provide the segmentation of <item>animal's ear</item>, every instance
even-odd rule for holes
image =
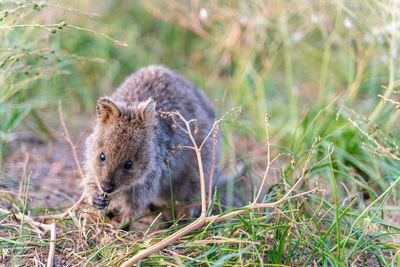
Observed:
[[[100,98],[97,104],[96,111],[97,109],[97,116],[102,123],[107,123],[112,122],[116,120],[121,117],[121,112],[117,105],[109,99],[107,98]]]
[[[138,119],[146,126],[151,124],[154,118],[155,114],[155,109],[156,105],[155,101],[151,98],[149,98],[149,99],[143,102],[139,103],[138,107],[137,108]]]

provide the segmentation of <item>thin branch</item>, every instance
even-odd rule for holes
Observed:
[[[62,125],[64,132],[64,137],[71,147],[72,149],[75,162],[78,168],[78,170],[82,179],[84,178],[84,174],[78,158],[76,148],[76,144],[74,144],[69,134],[69,132],[65,123],[63,114],[62,105],[62,101],[59,101],[59,113],[60,121]]]
[[[164,112],[160,109],[159,111],[161,118],[165,119],[170,118],[173,122],[173,127],[179,127],[185,134],[189,135],[189,132],[178,123],[175,119],[174,115],[180,116],[181,119],[181,117],[184,118],[177,112]]]
[[[204,218],[200,217],[187,226],[176,232],[170,236],[164,239],[150,247],[143,250],[122,264],[121,267],[125,267],[132,266],[140,260],[144,258],[174,242],[186,234],[190,232],[198,229],[202,227],[205,223]]]
[[[265,117],[266,130],[267,148],[267,166],[265,171],[264,174],[262,182],[256,197],[253,202],[253,203],[257,203],[265,183],[270,167],[271,163],[270,156],[270,150],[269,131],[269,124],[271,117],[269,114],[266,114]]]
[[[85,194],[82,194],[78,201],[66,211],[64,213],[53,215],[51,215],[52,218],[56,218],[63,219],[68,217],[69,215],[70,217],[70,213],[76,210],[85,202],[85,198],[86,198]]]
[[[316,137],[314,141],[311,148],[310,152],[308,155],[308,157],[303,167],[301,176],[298,180],[289,191],[285,194],[284,198],[285,198],[290,195],[293,191],[304,179],[304,178],[306,175],[306,170],[308,166],[312,156],[313,155],[315,154],[315,144],[321,140],[320,137]],[[310,171],[310,169],[307,173],[307,175]]]
[[[397,107],[395,108],[400,108],[400,102],[394,100],[390,98],[386,98],[386,97],[380,94],[376,95],[381,98],[382,98],[382,100],[389,102],[395,105]]]
[[[202,163],[201,154],[201,150],[197,149],[195,150],[199,168],[200,176],[201,195],[201,208],[202,206],[201,216],[205,216],[207,210],[206,209],[206,202],[205,185],[204,172]]]
[[[47,267],[53,267],[54,263],[55,251],[56,244],[55,241],[57,239],[56,236],[56,225],[54,221],[51,225],[50,229],[51,233],[50,240],[51,240],[49,254],[48,258]]]
[[[159,218],[162,214],[162,212],[160,212],[152,222],[148,228],[147,229],[142,239],[144,240],[146,237],[149,231],[154,224]]]
[[[183,146],[179,145],[178,147],[180,148],[184,148],[188,149],[195,150],[195,148],[190,146]]]
[[[213,177],[215,170],[215,165],[216,157],[215,159],[216,153],[216,148],[218,132],[219,128],[217,126],[215,130],[214,129],[213,142],[212,161],[212,166],[209,175],[209,182],[208,201],[208,209],[210,209],[211,205],[212,193],[213,181]]]
[[[214,131],[219,124],[220,123],[224,120],[225,120],[228,115],[235,111],[237,111],[238,114],[241,114],[242,112],[242,108],[240,107],[236,107],[232,108],[227,112],[219,119],[215,121],[212,128],[208,133],[199,147],[201,150],[202,148],[209,137]]]

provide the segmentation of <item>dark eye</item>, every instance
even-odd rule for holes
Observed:
[[[133,164],[132,161],[127,161],[124,166],[124,169],[128,169],[132,168]]]
[[[100,159],[101,161],[105,161],[106,159],[106,158],[103,152],[100,154]]]

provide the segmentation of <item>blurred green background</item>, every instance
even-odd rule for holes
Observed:
[[[394,1],[308,1],[302,0],[274,1],[101,1],[82,0],[76,1],[0,1],[0,138],[1,162],[7,153],[7,145],[18,133],[28,131],[44,141],[54,135],[54,129],[58,129],[57,104],[62,99],[68,123],[74,128],[82,116],[93,117],[97,98],[110,93],[130,73],[143,66],[151,64],[163,64],[184,75],[214,99],[218,99],[217,105],[221,114],[235,106],[243,106],[244,116],[224,125],[225,150],[224,158],[231,159],[237,153],[250,164],[266,158],[256,150],[265,142],[265,113],[271,114],[270,136],[274,151],[289,152],[294,159],[292,164],[282,162],[283,178],[291,180],[297,166],[302,164],[315,138],[320,135],[322,142],[318,145],[317,155],[322,161],[314,166],[313,175],[316,181],[322,180],[329,189],[331,182],[331,171],[325,157],[330,145],[334,144],[333,165],[339,179],[348,185],[340,191],[356,192],[360,187],[372,198],[387,187],[400,173],[399,163],[393,155],[398,156],[399,117],[396,105],[381,99],[378,93],[397,102],[398,69],[399,4]],[[356,120],[362,128],[386,149],[379,148],[350,123],[349,119]]]

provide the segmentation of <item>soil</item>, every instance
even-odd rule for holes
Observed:
[[[18,198],[22,197],[19,192],[21,191],[20,186],[23,182],[24,178],[24,168],[25,162],[28,156],[26,168],[26,177],[30,176],[29,207],[35,207],[54,209],[60,208],[61,209],[72,205],[81,196],[81,191],[79,187],[80,179],[76,164],[73,159],[73,155],[72,150],[68,143],[62,137],[44,142],[39,142],[33,138],[24,138],[13,141],[10,144],[4,166],[4,181],[0,186],[0,190],[4,190],[11,191],[18,194]],[[81,141],[77,148],[78,156],[81,163],[83,159],[82,152],[85,143]]]

